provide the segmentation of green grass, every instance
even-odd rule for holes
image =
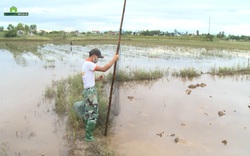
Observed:
[[[166,71],[158,69],[152,70],[136,69],[134,70],[129,71],[127,70],[118,70],[116,74],[116,80],[119,81],[134,81],[151,80],[158,79],[163,77],[165,72]],[[106,79],[109,81],[112,79],[113,73],[109,73]]]
[[[213,75],[225,76],[230,75],[228,76],[235,75],[243,75],[250,74],[250,66],[249,64],[245,66],[239,65],[231,67],[218,67],[218,69],[217,69],[214,67],[210,69],[209,73]]]
[[[121,44],[124,45],[142,46],[145,47],[160,46],[181,47],[179,46],[196,48],[217,49],[233,49],[246,50],[250,50],[250,42],[230,41],[225,41],[217,39],[213,41],[206,41],[203,36],[178,36],[180,37],[172,36],[141,36],[123,35],[121,40]],[[69,43],[69,41],[73,41],[73,43],[78,45],[97,44],[117,44],[118,39],[118,35],[101,34],[99,35],[85,35],[76,37],[71,35],[65,36],[61,34],[53,35],[41,36],[37,36],[29,37],[29,36],[10,38],[5,38],[1,37],[1,32],[0,35],[0,42],[18,42],[23,41],[28,42],[26,41],[33,42],[54,42]]]
[[[115,153],[114,149],[111,149],[108,144],[109,143],[103,142],[95,142],[91,144],[90,144],[88,148],[87,149],[89,152],[96,156],[117,156],[116,151]]]
[[[198,72],[195,68],[189,67],[191,68],[185,68],[180,70],[179,72],[175,71],[172,73],[172,76],[177,77],[186,78],[190,78],[199,77],[201,74],[201,72]]]

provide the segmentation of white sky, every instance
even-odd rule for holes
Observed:
[[[198,29],[200,33],[208,33],[209,29],[209,17],[210,19],[210,34],[217,34],[221,31],[223,31],[227,34],[240,35],[250,35],[250,0],[168,0],[127,0],[127,4],[125,14],[123,26],[123,30],[139,31],[142,30],[158,30],[172,32],[176,29],[181,32],[195,33]],[[52,30],[58,30],[71,31],[75,30],[84,31],[101,30],[99,31],[119,30],[120,23],[123,6],[123,0],[38,0],[2,0],[0,3],[0,26],[4,26],[5,29],[10,24],[16,25],[19,23],[30,24],[36,24],[38,28],[49,31]],[[18,8],[18,12],[29,12],[29,16],[20,17],[15,17],[3,16],[4,12],[8,12],[10,7],[14,6]]]

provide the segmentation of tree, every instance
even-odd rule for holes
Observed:
[[[199,36],[199,30],[197,30],[196,33],[197,36]]]
[[[216,35],[216,36],[221,39],[222,38],[226,37],[225,36],[225,35],[224,31],[220,32]]]
[[[15,27],[11,24],[9,24],[7,28],[7,30],[13,30]]]
[[[214,37],[214,36],[208,33],[206,36],[206,39],[209,41],[213,41]]]
[[[23,30],[24,32],[24,25],[22,23],[18,23],[18,25],[16,27],[17,30]]]
[[[5,33],[5,37],[16,37],[17,35],[17,31],[15,27],[11,24],[9,24],[7,28],[8,31]]]
[[[35,24],[31,24],[33,25],[30,25],[30,32],[31,32],[35,34],[37,34],[37,26]]]
[[[2,26],[0,26],[0,32],[4,31],[4,27]]]
[[[24,26],[24,30],[27,34],[30,30],[30,27],[27,25]]]

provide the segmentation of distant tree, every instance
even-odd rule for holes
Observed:
[[[250,36],[242,35],[240,36],[240,40],[247,41],[249,41],[250,40]]]
[[[225,37],[225,35],[224,31],[220,32],[215,36],[221,39]]]
[[[0,32],[4,31],[4,27],[2,26],[0,26]]]
[[[5,33],[5,37],[16,37],[17,35],[17,31],[15,27],[11,24],[9,24],[7,28],[8,31]]]
[[[41,36],[45,36],[46,35],[46,31],[42,30],[41,30],[39,34]]]
[[[24,30],[27,34],[30,30],[30,27],[27,25],[24,26]]]
[[[214,37],[214,36],[208,33],[206,36],[206,39],[209,41],[213,41]]]
[[[11,24],[9,24],[7,28],[7,30],[13,30],[15,27]]]
[[[199,36],[199,30],[197,30],[196,33],[197,36]]]
[[[161,33],[161,31],[159,30],[150,30],[152,31],[147,30],[146,31],[142,31],[140,34],[140,35],[145,36],[153,36],[157,35],[158,37]]]
[[[24,32],[25,29],[24,25],[22,23],[18,23],[17,27],[16,25],[16,30],[23,30]]]
[[[131,35],[132,33],[132,31],[124,31],[123,34],[126,35]]]
[[[30,24],[30,32],[35,33],[33,34],[37,34],[37,28],[36,24],[32,24],[31,26]]]

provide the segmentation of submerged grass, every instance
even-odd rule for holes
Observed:
[[[249,64],[245,66],[239,65],[231,67],[217,67],[219,68],[214,67],[210,68],[210,70],[206,73],[200,72],[198,71],[194,68],[186,68],[179,70],[181,71],[176,71],[172,72],[172,76],[175,77],[187,78],[190,79],[201,76],[203,74],[208,74],[222,76],[226,76],[241,75],[245,75],[250,74],[250,64]]]
[[[5,142],[0,142],[1,152],[0,150],[0,155],[3,156],[1,155],[5,156],[8,156],[6,149],[8,148],[7,145],[7,143]]]
[[[172,73],[172,76],[176,77],[189,78],[190,78],[198,77],[202,74],[195,69],[195,68],[189,67],[191,68],[185,68],[180,70],[179,72],[175,71]]]
[[[126,70],[119,70],[116,75],[116,80],[119,81],[134,81],[151,80],[158,79],[163,77],[165,72],[166,71],[158,69],[152,70],[137,69],[135,70],[128,71]],[[109,73],[107,77],[107,81],[110,81],[112,78],[112,73]]]
[[[218,67],[218,69],[217,69],[214,67],[210,69],[209,73],[213,75],[225,76],[228,75],[239,75],[250,74],[250,65],[248,64],[247,66],[237,65],[238,66],[228,67]]]

